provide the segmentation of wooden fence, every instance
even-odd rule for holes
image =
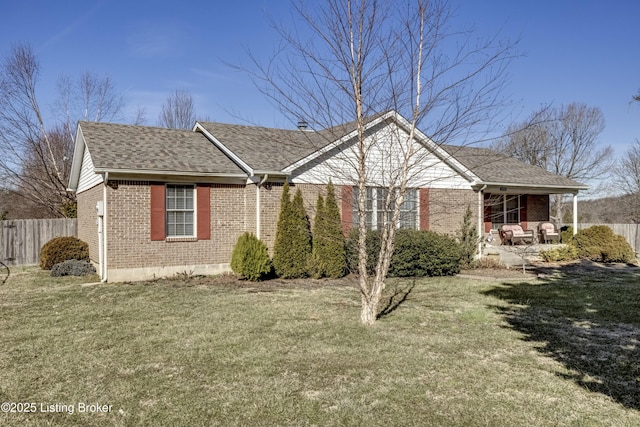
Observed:
[[[62,219],[33,219],[0,221],[0,261],[10,266],[25,265],[33,265],[38,264],[40,250],[43,245],[54,237],[65,236],[77,236],[77,219],[72,219],[64,218]]]
[[[636,253],[638,255],[640,248],[640,224],[600,224],[578,223],[578,230],[588,228],[595,225],[605,225],[611,228],[614,233],[621,235],[628,241]]]

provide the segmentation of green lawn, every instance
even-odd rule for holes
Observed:
[[[16,270],[0,291],[0,402],[36,403],[36,413],[0,413],[0,425],[259,425],[510,426],[564,425],[587,426],[640,426],[640,286],[638,273],[600,271],[583,274],[558,271],[539,281],[509,283],[458,278],[443,278],[390,282],[388,292],[396,295],[387,314],[371,329],[359,325],[359,295],[353,281],[273,281],[259,284],[239,283],[230,278],[187,278],[146,283],[81,285],[87,278],[53,278],[35,269]],[[107,413],[77,413],[84,404],[111,405]]]

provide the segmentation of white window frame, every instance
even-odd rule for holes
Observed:
[[[495,194],[502,199],[497,203],[502,205],[501,218],[492,218],[492,224],[499,226],[503,224],[521,224],[521,194]],[[508,208],[508,203],[509,199],[517,201],[517,206],[514,212],[510,212]],[[508,216],[512,213],[515,215],[516,222],[508,222]],[[500,219],[503,221],[498,221]]]
[[[176,239],[195,238],[197,234],[197,195],[196,186],[192,184],[175,183],[165,184],[165,235],[167,240]],[[174,230],[173,235],[170,231],[170,214],[171,212],[190,214],[192,218],[191,225],[192,230],[191,234],[187,234],[185,229],[182,234],[181,234]],[[175,207],[171,208],[169,200],[170,196],[170,188],[174,189],[179,188],[183,188],[192,192],[192,205],[190,208],[186,206],[182,208]],[[189,224],[186,220],[181,225],[185,226]],[[178,225],[176,221],[176,226]]]
[[[384,204],[387,188],[383,187],[375,187],[369,186],[365,188],[367,193],[365,203],[367,230],[375,230],[380,229],[383,224],[383,218],[379,217],[384,214]],[[402,228],[419,229],[420,211],[418,192],[418,188],[409,188],[405,196],[405,199],[401,207],[400,216],[395,228]],[[352,219],[354,227],[357,227],[359,222],[358,213],[358,187],[353,187],[352,198]],[[401,227],[407,225],[407,221],[401,218],[408,213],[414,217],[412,223],[412,227]],[[406,209],[407,204],[414,203],[414,208],[410,210]],[[396,193],[400,190],[396,188],[394,190]],[[391,211],[386,214],[391,215]]]

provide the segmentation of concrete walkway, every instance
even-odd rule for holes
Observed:
[[[547,250],[563,246],[560,244],[537,244],[529,245],[525,244],[509,245],[503,245],[487,244],[483,249],[483,255],[490,257],[498,257],[501,263],[511,268],[518,267],[522,268],[523,262],[526,266],[535,261],[541,261],[540,251]]]

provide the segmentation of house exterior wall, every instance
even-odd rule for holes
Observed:
[[[366,142],[368,149],[367,162],[369,166],[367,172],[367,186],[385,186],[390,180],[389,171],[399,171],[404,160],[400,146],[405,146],[409,135],[395,124],[390,124],[386,127],[376,130],[366,138]],[[326,184],[327,177],[331,177],[334,185],[354,185],[357,181],[356,171],[353,165],[358,164],[357,146],[351,141],[320,156],[307,164],[293,171],[291,175],[293,183],[302,183]],[[414,140],[412,148],[415,153],[410,161],[410,177],[408,185],[411,188],[420,188],[471,189],[469,182],[420,143]]]
[[[136,280],[191,271],[196,274],[211,274],[228,271],[233,247],[240,234],[246,230],[245,219],[245,187],[240,185],[211,184],[210,211],[211,239],[191,241],[150,241],[150,183],[142,181],[112,181],[107,188],[106,233],[108,239],[107,254],[108,281]]]
[[[548,195],[527,195],[525,203],[526,215],[522,222],[523,228],[530,230],[534,230],[537,234],[539,224],[543,222],[548,222],[550,214],[550,204]]]
[[[429,191],[429,230],[442,233],[453,235],[460,230],[467,207],[471,208],[473,224],[477,223],[478,213],[478,204],[477,193],[472,190],[462,190],[431,188]]]
[[[86,190],[92,188],[98,184],[103,183],[103,178],[102,174],[96,174],[94,171],[94,166],[89,151],[85,146],[83,154],[83,158],[82,163],[79,179],[77,193],[81,193]]]
[[[99,260],[98,235],[98,218],[96,212],[96,206],[97,202],[103,200],[103,191],[104,187],[100,184],[77,194],[78,234],[78,238],[88,244],[89,248],[89,253],[91,261],[97,264]]]

